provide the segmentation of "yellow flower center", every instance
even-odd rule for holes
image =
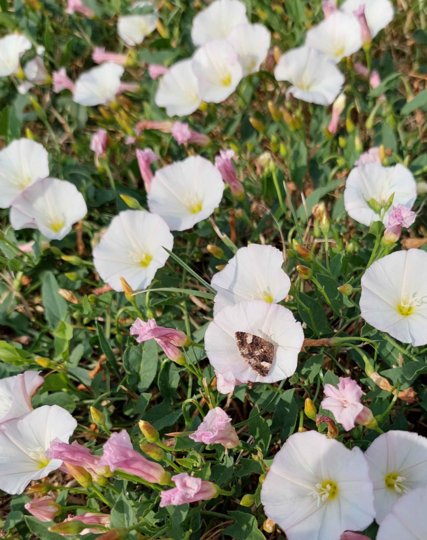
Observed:
[[[346,46],[342,45],[338,47],[337,47],[334,52],[335,57],[337,58],[342,57],[345,51],[345,47]]]
[[[221,79],[221,84],[226,87],[230,86],[231,82],[231,75],[232,74],[228,73]]]
[[[150,254],[144,254],[138,261],[140,265],[141,266],[145,268],[148,267],[151,262],[153,258]]]
[[[339,490],[337,485],[334,481],[330,480],[325,480],[321,483],[317,483],[314,490],[310,493],[317,501],[318,507],[323,502],[331,501],[337,497]]]
[[[405,493],[409,490],[403,485],[403,482],[407,479],[403,476],[401,476],[397,473],[389,473],[385,478],[385,486],[390,490],[399,493]]]
[[[268,293],[264,293],[263,298],[264,301],[268,303],[273,303],[274,298],[269,294]]]
[[[411,315],[414,311],[414,307],[411,305],[407,305],[404,303],[402,303],[398,305],[397,309],[398,311],[401,315],[406,317]]]
[[[20,186],[18,187],[22,190],[29,186],[31,182],[31,178],[29,177],[25,177],[21,179],[18,185]]]
[[[46,457],[45,452],[42,448],[37,448],[29,453],[29,457],[36,462],[38,468],[41,469],[45,468],[50,462],[50,460]]]
[[[58,232],[62,229],[64,225],[64,221],[58,221],[55,221],[50,224],[50,228],[53,229],[51,230],[57,233]]]
[[[193,214],[197,214],[201,211],[203,207],[201,202],[197,201],[190,203],[189,208],[190,213]]]

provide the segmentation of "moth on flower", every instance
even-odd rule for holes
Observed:
[[[13,228],[17,230],[28,228],[38,229],[48,240],[62,240],[71,230],[73,225],[84,218],[87,213],[87,207],[83,196],[72,183],[54,178],[45,178],[30,186],[13,200],[10,213],[10,221]]]
[[[417,249],[392,253],[373,263],[366,271],[361,280],[362,291],[360,302],[361,314],[367,323],[379,330],[384,332],[404,343],[410,343],[415,347],[427,344],[427,282],[425,278],[427,270],[427,252]]]
[[[15,75],[19,73],[21,69],[20,64],[20,60],[26,51],[30,50],[32,46],[30,40],[21,34],[11,34],[0,39],[0,77],[4,77],[15,74]]]
[[[199,47],[204,45],[210,41],[217,39],[224,39],[228,37],[232,30],[240,25],[244,25],[249,22],[246,13],[246,7],[244,3],[238,0],[215,0],[205,9],[196,15],[193,20],[191,34],[192,39],[195,46]]]
[[[130,47],[140,45],[148,35],[152,33],[156,28],[158,17],[157,11],[151,2],[144,1],[140,1],[133,4],[128,15],[121,15],[118,19],[117,30],[121,39]],[[134,11],[148,11],[145,13],[131,13]],[[150,14],[149,10],[150,6],[152,8]]]

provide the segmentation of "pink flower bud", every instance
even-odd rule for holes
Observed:
[[[358,73],[365,78],[368,78],[369,72],[367,67],[360,63],[355,63],[354,66],[355,69],[357,73]]]
[[[169,68],[165,66],[154,64],[150,64],[148,67],[149,76],[154,80],[155,80],[162,75],[163,75],[169,72]]]
[[[340,94],[333,104],[332,113],[332,118],[329,124],[328,129],[330,133],[336,134],[338,128],[339,120],[340,116],[345,109],[346,99],[344,94]]]
[[[65,68],[61,68],[58,72],[54,72],[52,73],[54,92],[58,93],[65,89],[70,90],[73,94],[74,90],[74,84],[71,80],[66,74]]]
[[[103,448],[103,455],[100,462],[100,465],[109,467],[112,472],[120,469],[128,473],[142,478],[148,482],[153,483],[163,483],[168,475],[161,465],[146,459],[138,452],[133,449],[132,443],[128,433],[124,430],[119,433],[113,433]]]
[[[406,207],[402,205],[398,205],[392,208],[389,214],[387,225],[387,229],[399,235],[402,227],[408,228],[416,221],[417,214]]]
[[[68,6],[66,12],[68,14],[79,13],[84,16],[88,18],[93,18],[95,15],[94,11],[88,7],[80,0],[67,0],[68,4]]]
[[[374,71],[371,72],[370,79],[370,83],[371,87],[375,89],[376,88],[381,84],[381,80],[380,76],[378,72],[374,70]]]
[[[365,535],[356,533],[348,531],[345,531],[341,536],[341,540],[371,540]]]
[[[159,121],[143,120],[138,122],[134,129],[138,133],[146,129],[153,130],[158,130],[164,133],[171,133],[173,122],[169,121]]]
[[[156,161],[160,158],[149,148],[142,150],[138,149],[136,152],[137,159],[141,175],[143,179],[146,190],[148,194],[150,192],[152,180],[154,175],[150,167],[151,163]]]
[[[97,525],[103,527],[110,527],[111,519],[110,515],[105,514],[91,513],[90,512],[76,516],[69,515],[64,521],[63,523],[74,521],[76,521],[93,526],[84,529],[78,534],[82,535],[91,534],[98,534],[105,531],[101,528],[95,526]]]
[[[219,493],[218,487],[210,481],[203,481],[199,478],[189,476],[188,473],[182,473],[174,476],[172,479],[175,483],[176,487],[166,491],[162,491],[160,495],[161,497],[160,507],[170,506],[171,505],[175,506],[204,500],[209,500],[217,496]]]
[[[348,377],[341,377],[338,384],[338,388],[330,384],[325,384],[324,393],[326,397],[321,404],[322,408],[332,412],[337,422],[341,424],[347,432],[354,428],[356,419],[362,411],[364,407],[361,403],[362,391],[357,382]]]
[[[172,125],[171,132],[173,136],[178,143],[180,145],[184,143],[191,143],[198,144],[201,146],[206,146],[210,144],[210,139],[206,135],[190,130],[188,123],[176,122]]]
[[[208,412],[206,416],[195,432],[189,436],[192,440],[206,444],[220,444],[227,448],[235,448],[239,443],[239,438],[234,428],[231,424],[231,419],[221,408],[217,407]]]
[[[366,19],[365,10],[365,5],[361,4],[358,9],[353,12],[354,16],[356,17],[359,22],[361,26],[361,34],[362,42],[364,45],[371,42],[372,38],[370,30]]]
[[[368,407],[364,406],[363,407],[361,411],[356,418],[356,422],[362,425],[371,429],[373,429],[378,426],[378,424],[372,412]]]
[[[377,164],[381,165],[382,163],[380,155],[380,148],[378,147],[373,147],[366,152],[362,154],[359,158],[355,163],[356,166],[368,164]]]
[[[107,146],[107,131],[104,129],[100,129],[91,137],[90,149],[95,153],[97,157],[105,153]]]
[[[100,456],[92,455],[89,449],[75,441],[71,444],[65,443],[58,439],[54,439],[51,444],[49,449],[46,454],[47,459],[58,459],[74,467],[79,467],[83,468],[92,475],[99,476],[109,475],[110,473],[108,468],[100,465]]]
[[[231,371],[231,370],[226,371],[221,373],[215,370],[215,374],[217,379],[217,391],[223,394],[228,394],[234,391],[235,386],[243,384],[245,383],[236,379]]]
[[[103,47],[96,47],[93,54],[92,53],[92,58],[96,63],[100,64],[104,62],[108,62],[126,66],[129,60],[129,56],[122,54],[118,54],[111,52],[106,52]]]
[[[53,520],[61,511],[61,505],[57,504],[53,498],[49,496],[45,496],[38,499],[34,499],[25,505],[26,510],[40,521],[45,522],[49,522]]]
[[[125,82],[120,84],[116,94],[117,95],[121,94],[125,92],[132,92],[134,93],[138,91],[140,87],[141,86],[137,83],[127,83]]]
[[[326,19],[336,11],[337,7],[335,2],[331,0],[326,0],[322,2],[322,6],[324,14],[325,19]]]
[[[244,189],[242,184],[237,177],[232,158],[234,157],[235,153],[232,149],[228,150],[221,150],[220,155],[215,157],[215,166],[221,174],[223,179],[230,187],[231,192],[237,199],[241,200],[244,196]]]

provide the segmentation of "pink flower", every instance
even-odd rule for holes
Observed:
[[[120,83],[119,87],[117,91],[116,95],[118,95],[125,92],[132,92],[134,93],[138,91],[140,87],[141,86],[137,83],[131,83],[133,82],[128,83],[124,82],[125,83]]]
[[[173,136],[178,143],[180,145],[184,143],[191,143],[198,144],[201,146],[206,146],[210,144],[210,139],[206,135],[190,130],[188,123],[176,122],[172,125],[171,132]]]
[[[125,144],[127,145],[131,145],[136,143],[136,138],[132,136],[126,136],[125,140]]]
[[[45,496],[38,499],[34,499],[25,505],[26,510],[40,521],[45,522],[51,522],[61,511],[61,506],[55,502],[53,498],[49,496]]]
[[[244,384],[244,382],[237,380],[234,376],[231,370],[221,373],[215,370],[215,374],[217,379],[217,391],[223,394],[228,394],[234,391],[235,386],[238,385]]]
[[[71,14],[76,13],[76,12],[88,18],[93,18],[95,15],[94,11],[88,7],[80,0],[67,0],[68,4],[67,8],[66,13]]]
[[[29,253],[32,252],[35,241],[31,241],[24,244],[19,244],[18,247],[21,251],[25,253]]]
[[[372,38],[370,30],[367,21],[365,13],[365,5],[361,4],[357,10],[353,11],[354,16],[357,18],[361,26],[361,32],[362,42],[364,45],[371,42]]]
[[[79,521],[89,525],[98,525],[102,527],[110,527],[111,521],[111,516],[106,514],[100,514],[87,512],[87,513],[81,515],[75,516],[69,515],[63,522],[75,521]],[[105,531],[99,527],[93,526],[82,530],[79,535],[85,535],[90,533],[94,534],[98,534]]]
[[[145,188],[148,194],[150,192],[152,180],[154,175],[150,167],[151,163],[156,162],[159,158],[153,151],[150,147],[143,150],[137,149],[136,154],[140,172],[144,182]]]
[[[113,433],[103,447],[103,455],[100,462],[100,465],[109,467],[112,472],[120,469],[128,473],[142,478],[148,482],[153,483],[163,483],[170,477],[160,464],[148,460],[139,453],[133,449],[132,443],[128,433],[124,430],[119,433]]]
[[[208,412],[206,416],[195,432],[189,436],[192,440],[206,444],[220,444],[227,448],[234,448],[238,446],[239,442],[238,436],[233,426],[231,426],[231,419],[221,408],[217,407]]]
[[[379,74],[377,71],[373,70],[371,73],[370,78],[370,84],[373,89],[377,88],[381,83],[381,79]]]
[[[161,121],[143,120],[138,122],[134,129],[138,133],[146,129],[153,130],[158,130],[164,133],[171,133],[173,122],[169,121]]]
[[[70,90],[73,94],[74,90],[74,84],[71,80],[66,74],[65,68],[61,68],[58,72],[53,72],[52,74],[54,90],[55,93],[58,93],[65,89]]]
[[[332,111],[332,118],[329,124],[328,129],[330,133],[335,134],[337,133],[339,121],[340,116],[345,109],[346,99],[344,94],[340,94],[333,104]]]
[[[325,385],[324,393],[327,397],[321,403],[322,408],[332,412],[337,422],[341,424],[346,431],[349,431],[355,427],[355,421],[358,415],[362,412],[363,406],[361,402],[362,391],[357,382],[348,377],[341,377],[337,388],[330,384]]]
[[[149,76],[154,80],[155,80],[162,75],[163,75],[169,72],[169,68],[165,66],[154,64],[150,64],[148,67]]]
[[[162,491],[160,495],[161,497],[160,507],[170,506],[171,505],[175,506],[203,500],[210,500],[218,495],[218,487],[210,481],[203,481],[199,478],[189,476],[188,473],[182,473],[174,476],[172,479],[175,483],[176,487],[166,491]]]
[[[325,19],[326,19],[331,15],[332,15],[337,8],[336,4],[334,1],[330,0],[326,0],[322,2],[322,4],[323,10]]]
[[[341,536],[341,540],[371,540],[365,535],[348,531],[345,531]]]
[[[380,156],[380,151],[379,147],[373,147],[366,152],[362,154],[359,158],[355,163],[356,166],[368,164],[377,164],[381,165],[382,163]]]
[[[105,153],[107,146],[107,131],[104,129],[99,129],[91,138],[90,148],[96,155],[98,157],[104,153]]]
[[[402,205],[397,206],[392,208],[389,214],[386,230],[395,235],[399,237],[401,233],[402,227],[408,228],[415,222],[416,218],[416,213],[412,211],[406,207]]]
[[[183,361],[183,356],[178,347],[188,346],[191,341],[185,333],[175,329],[158,326],[154,318],[145,322],[138,318],[130,328],[130,335],[137,335],[136,342],[141,343],[153,339],[161,347],[168,358],[175,362],[180,363]]]
[[[235,153],[232,149],[228,150],[221,150],[220,155],[215,157],[215,166],[220,173],[223,179],[230,187],[231,192],[237,199],[242,200],[244,197],[244,189],[242,184],[237,177],[232,158],[234,157]]]
[[[369,72],[367,67],[360,63],[355,63],[354,66],[356,72],[363,76],[363,77],[368,78]]]
[[[126,66],[129,60],[129,56],[122,54],[118,54],[111,52],[106,52],[103,47],[96,47],[93,54],[92,53],[92,58],[96,63],[100,64],[104,62],[108,62]]]
[[[49,449],[46,454],[47,459],[58,459],[62,461],[67,465],[70,465],[74,467],[82,467],[92,475],[99,477],[109,474],[110,472],[107,467],[100,465],[101,456],[92,455],[90,450],[86,447],[80,444],[75,441],[71,444],[62,442],[58,439],[54,439],[51,444]]]

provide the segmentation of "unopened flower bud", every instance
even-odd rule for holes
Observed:
[[[282,54],[282,52],[278,46],[274,46],[273,53],[274,58],[276,62],[277,63],[278,63]]]
[[[378,427],[378,423],[374,416],[372,412],[368,407],[364,406],[363,410],[362,410],[356,418],[356,422],[368,428],[369,429],[374,429]]]
[[[286,124],[290,126],[292,122],[292,117],[291,113],[285,108],[282,108],[281,111],[282,117]]]
[[[267,475],[265,474],[267,473],[264,473],[260,475],[259,479],[259,483],[262,484],[263,484],[265,480]]]
[[[343,137],[339,137],[338,140],[339,146],[344,149],[346,148],[347,144],[347,140]]]
[[[127,529],[123,528],[117,528],[109,531],[97,537],[97,540],[120,540],[125,538],[128,537],[128,533]],[[87,525],[84,526],[87,527]]]
[[[254,129],[260,133],[264,133],[265,131],[265,125],[259,120],[255,118],[251,117],[249,120]]]
[[[383,206],[374,199],[372,198],[368,200],[367,203],[370,207],[375,213],[380,214]]]
[[[251,507],[255,502],[255,498],[254,496],[250,494],[245,494],[241,500],[240,505],[246,507]]]
[[[353,133],[355,129],[355,126],[353,122],[350,118],[346,118],[346,129],[349,134]]]
[[[165,455],[165,451],[155,444],[146,443],[142,443],[141,445],[140,443],[140,448],[144,453],[148,455],[156,461],[161,461],[164,459]]]
[[[268,533],[272,533],[274,530],[275,526],[275,522],[270,519],[266,519],[263,524],[263,530],[267,532]]]
[[[74,466],[68,463],[64,462],[64,464],[70,473],[73,477],[81,486],[86,488],[92,485],[92,478],[91,474],[82,467]]]
[[[134,302],[135,300],[133,296],[134,292],[133,290],[127,282],[123,277],[120,277],[120,281],[126,298],[128,301]]]
[[[316,418],[317,410],[313,402],[310,398],[306,398],[305,402],[304,411],[307,417],[315,422]]]
[[[217,265],[215,268],[219,271],[223,270],[227,265],[225,264],[223,265]]]
[[[75,266],[81,266],[85,263],[84,262],[80,257],[76,256],[72,256],[62,255],[61,257],[64,261],[69,263]]]
[[[121,198],[127,205],[129,207],[132,209],[142,210],[143,209],[140,204],[135,198],[125,195],[121,194],[120,196]]]
[[[28,488],[28,491],[33,492],[31,493],[45,494],[49,493],[53,488],[52,484],[41,482]]]
[[[48,530],[53,533],[69,535],[79,535],[84,529],[88,528],[88,525],[82,521],[76,520],[71,520],[67,521],[50,526]]]
[[[307,431],[307,429],[303,427],[299,427],[298,430],[299,433],[303,433]]]
[[[258,162],[262,169],[267,169],[272,161],[272,157],[270,152],[265,152],[258,157]]]
[[[294,239],[293,242],[293,247],[298,253],[305,261],[310,262],[314,260],[314,254],[309,250],[303,246]]]
[[[339,287],[338,286],[338,291],[342,293],[342,294],[346,296],[350,296],[353,292],[354,289],[353,288],[350,284],[345,284]]]
[[[394,197],[395,193],[392,193],[389,198],[385,206],[384,205],[384,210],[387,211],[389,210],[393,203],[394,199]]]
[[[92,406],[90,408],[91,418],[93,422],[94,423],[98,426],[104,426],[105,424],[105,415],[99,410]]]
[[[69,280],[74,282],[80,279],[80,277],[77,273],[73,272],[70,272],[65,274],[66,276]]]
[[[159,441],[160,440],[158,431],[148,422],[141,420],[138,425],[142,433],[146,439],[149,443],[155,443]]]
[[[309,279],[312,277],[313,273],[313,271],[309,268],[305,266],[301,265],[297,265],[296,269],[297,269],[298,272],[303,279]]]
[[[361,140],[359,136],[355,136],[355,148],[356,150],[360,155],[363,151],[363,145]]]
[[[280,120],[282,117],[280,110],[277,108],[273,101],[268,101],[268,107],[273,120],[276,122]]]
[[[339,434],[339,429],[336,424],[332,422],[330,424],[329,422],[327,423],[328,431],[327,437],[333,439],[337,438]]]
[[[219,259],[223,259],[224,255],[224,253],[223,249],[215,245],[209,244],[207,246],[207,251],[216,258]]]
[[[386,229],[383,236],[382,240],[382,244],[385,246],[390,246],[397,242],[399,239],[400,235],[398,234],[394,231],[390,229]]]
[[[288,152],[286,147],[284,143],[280,143],[279,149],[279,153],[281,157],[286,157],[288,154]]]
[[[288,258],[293,259],[297,258],[297,252],[294,250],[290,248],[287,249],[287,254]]]

